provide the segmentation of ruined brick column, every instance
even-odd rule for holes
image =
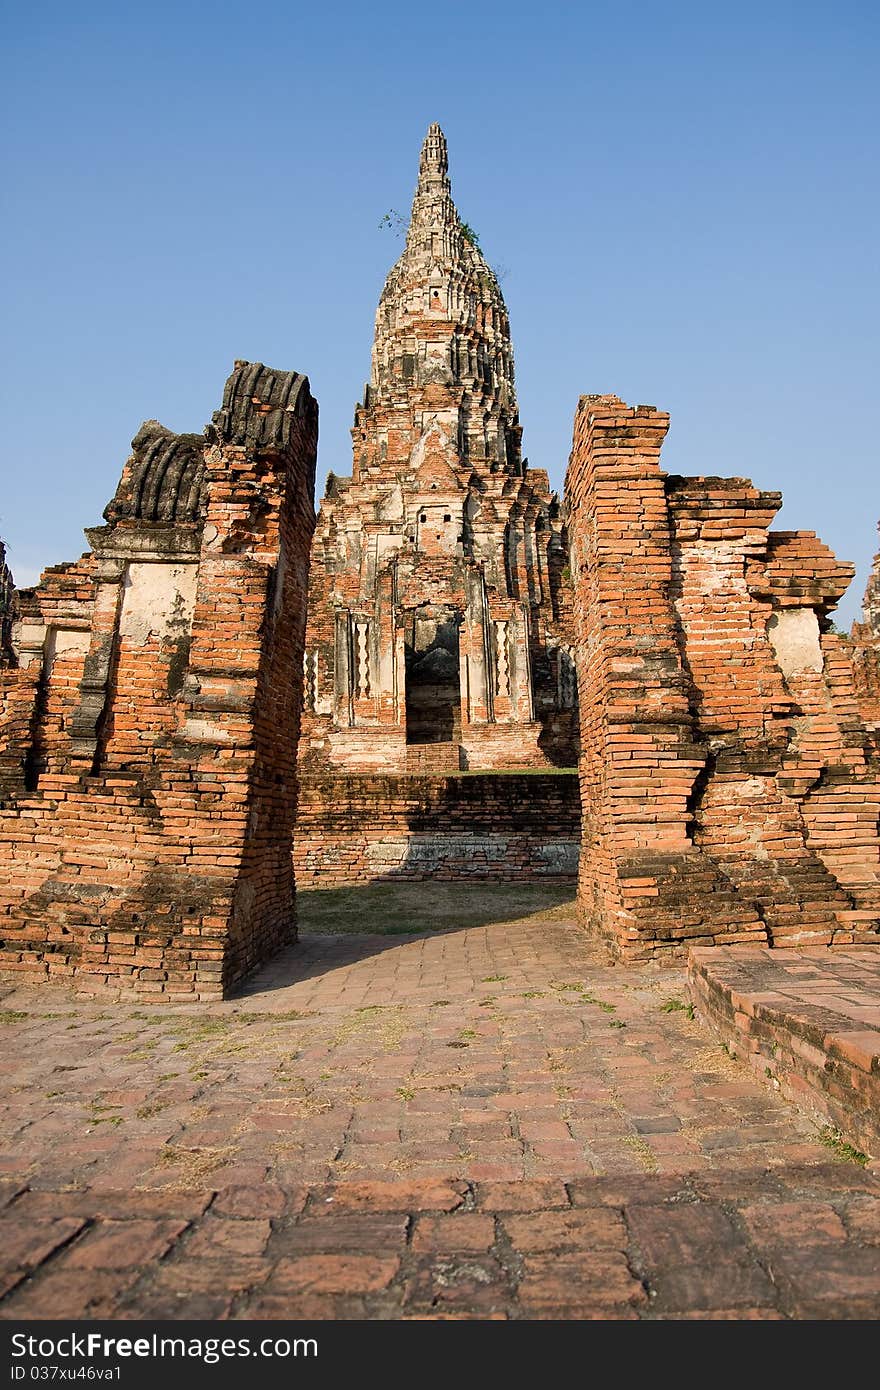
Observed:
[[[3,968],[182,997],[217,997],[296,932],[291,858],[308,553],[312,530],[317,411],[304,376],[238,362],[206,436],[178,435],[151,421],[138,433],[104,526],[86,532],[93,549],[78,563],[48,571],[37,589],[21,593],[13,641],[16,665],[0,674],[0,691],[20,692],[29,681],[28,732],[17,785],[10,785],[0,824],[11,866],[0,887]]]
[[[586,914],[632,959],[650,952],[675,926],[666,916],[694,892],[721,888],[706,877],[690,835],[688,801],[706,757],[695,743],[686,676],[681,664],[672,599],[672,557],[667,505],[659,459],[669,415],[646,406],[630,408],[614,396],[586,396],[579,403],[566,491],[571,536],[581,717],[581,776],[583,823],[579,893]],[[744,929],[765,940],[759,921],[736,910],[730,893],[729,906]]]
[[[773,944],[831,944],[878,940],[880,872],[877,769],[856,704],[852,668],[828,618],[853,573],[811,534],[767,531],[782,498],[739,479],[666,477],[658,460],[669,417],[651,407],[630,408],[614,396],[587,396],[579,403],[566,490],[574,574],[582,750],[580,775],[584,824],[579,893],[586,918],[628,959],[684,949],[686,945],[766,940]]]
[[[296,808],[296,758],[302,702],[302,662],[307,600],[309,546],[314,526],[314,484],[318,413],[305,378],[241,361],[227,383],[204,456],[207,503],[181,721],[175,736],[176,747],[191,750],[203,780],[193,798],[192,867],[231,881],[215,924],[223,933],[222,976],[227,987],[295,935],[292,831]],[[222,795],[222,812],[217,806],[218,781]]]

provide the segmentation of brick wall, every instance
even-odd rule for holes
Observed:
[[[355,774],[302,776],[293,853],[298,887],[322,887],[388,879],[489,879],[509,881],[571,881],[576,873],[580,825],[580,806],[576,774],[559,773],[542,775],[410,776]]]
[[[614,397],[583,397],[579,405],[566,490],[574,569],[582,748],[580,771],[584,815],[579,892],[584,913],[624,956],[636,958],[736,940],[795,945],[877,941],[880,922],[880,789],[871,740],[860,717],[846,643],[832,633],[828,616],[853,574],[812,533],[767,531],[782,499],[739,479],[666,477],[658,463],[669,417],[651,407],[630,408]]]
[[[240,362],[226,385],[223,407],[205,437],[173,435],[153,423],[137,436],[106,526],[87,532],[93,551],[76,564],[48,571],[38,589],[21,594],[16,667],[0,673],[0,769],[4,797],[0,836],[8,867],[0,887],[2,968],[43,978],[76,976],[80,985],[115,985],[161,996],[215,998],[296,931],[291,849],[308,551],[312,530],[317,411],[304,378]]]

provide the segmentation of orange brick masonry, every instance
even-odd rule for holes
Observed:
[[[3,1001],[4,1060],[2,1316],[23,1317],[388,1318],[874,1317],[880,1310],[880,1181],[859,1165],[834,1158],[811,1121],[731,1055],[689,1014],[683,971],[615,967],[569,923],[535,920],[417,936],[309,936],[262,969],[238,999],[187,1009],[75,1000],[63,987],[10,988]]]

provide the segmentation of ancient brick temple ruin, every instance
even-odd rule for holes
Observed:
[[[313,543],[306,648],[306,690],[300,759],[304,768],[367,769],[386,772],[576,765],[576,694],[565,571],[567,543],[558,501],[543,470],[530,469],[522,456],[508,313],[497,280],[451,200],[445,137],[435,124],[425,140],[404,252],[388,276],[377,310],[371,377],[355,413],[353,476],[329,478]]]
[[[811,533],[770,530],[782,498],[743,479],[669,477],[659,465],[668,416],[608,395],[580,399],[563,505],[522,457],[508,317],[497,280],[451,201],[444,135],[432,125],[425,140],[406,246],[379,300],[371,378],[355,414],[353,476],[329,479],[315,530],[313,506],[317,411],[305,377],[239,361],[204,435],[176,435],[151,421],[137,434],[117,492],[81,561],[47,570],[37,588],[16,592],[0,555],[0,963],[28,974],[103,982],[175,997],[216,997],[295,934],[294,881],[307,888],[405,877],[536,881],[578,875],[582,919],[624,959],[671,958],[695,944],[829,945],[880,943],[880,557],[867,591],[863,621],[844,637],[830,618],[853,573]]]
[[[577,698],[565,527],[545,471],[531,469],[522,456],[508,315],[497,279],[451,200],[445,136],[435,124],[424,142],[405,250],[388,277],[377,310],[371,377],[354,417],[352,477],[329,477],[312,546],[300,765],[301,789],[295,851],[298,882],[305,884],[407,877],[571,877],[576,867],[579,809],[575,774],[551,774],[554,767],[574,768],[577,761]],[[512,777],[516,770],[545,768],[547,777]],[[461,770],[482,774],[464,781],[451,776]]]

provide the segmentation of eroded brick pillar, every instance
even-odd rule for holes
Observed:
[[[38,588],[22,593],[13,667],[1,673],[0,752],[28,720],[22,769],[10,768],[0,826],[10,865],[0,884],[4,968],[42,976],[64,976],[160,995],[215,998],[296,932],[291,862],[308,557],[312,530],[317,411],[305,377],[238,362],[207,435],[176,435],[151,421],[137,435],[117,493],[105,514],[108,525],[87,532],[93,550],[79,562],[47,572]]]
[[[580,770],[584,823],[579,893],[584,913],[624,956],[637,957],[703,944],[766,941],[774,945],[831,945],[880,941],[880,797],[876,752],[862,717],[846,642],[833,632],[829,616],[853,574],[810,532],[773,532],[768,529],[782,499],[742,479],[666,477],[658,463],[668,417],[648,407],[629,408],[615,397],[583,397],[579,405],[567,489],[575,594],[583,753]]]
[[[704,914],[694,908],[699,896],[711,891],[721,898],[738,929],[765,938],[755,914],[741,911],[701,858],[692,841],[689,803],[706,761],[706,751],[695,742],[689,683],[683,668],[672,599],[673,569],[668,506],[658,457],[668,426],[668,415],[647,406],[631,408],[614,396],[585,396],[579,401],[566,488],[573,571],[582,752],[580,765],[583,817],[579,894],[584,913],[627,957],[638,958],[674,939],[705,937]]]

